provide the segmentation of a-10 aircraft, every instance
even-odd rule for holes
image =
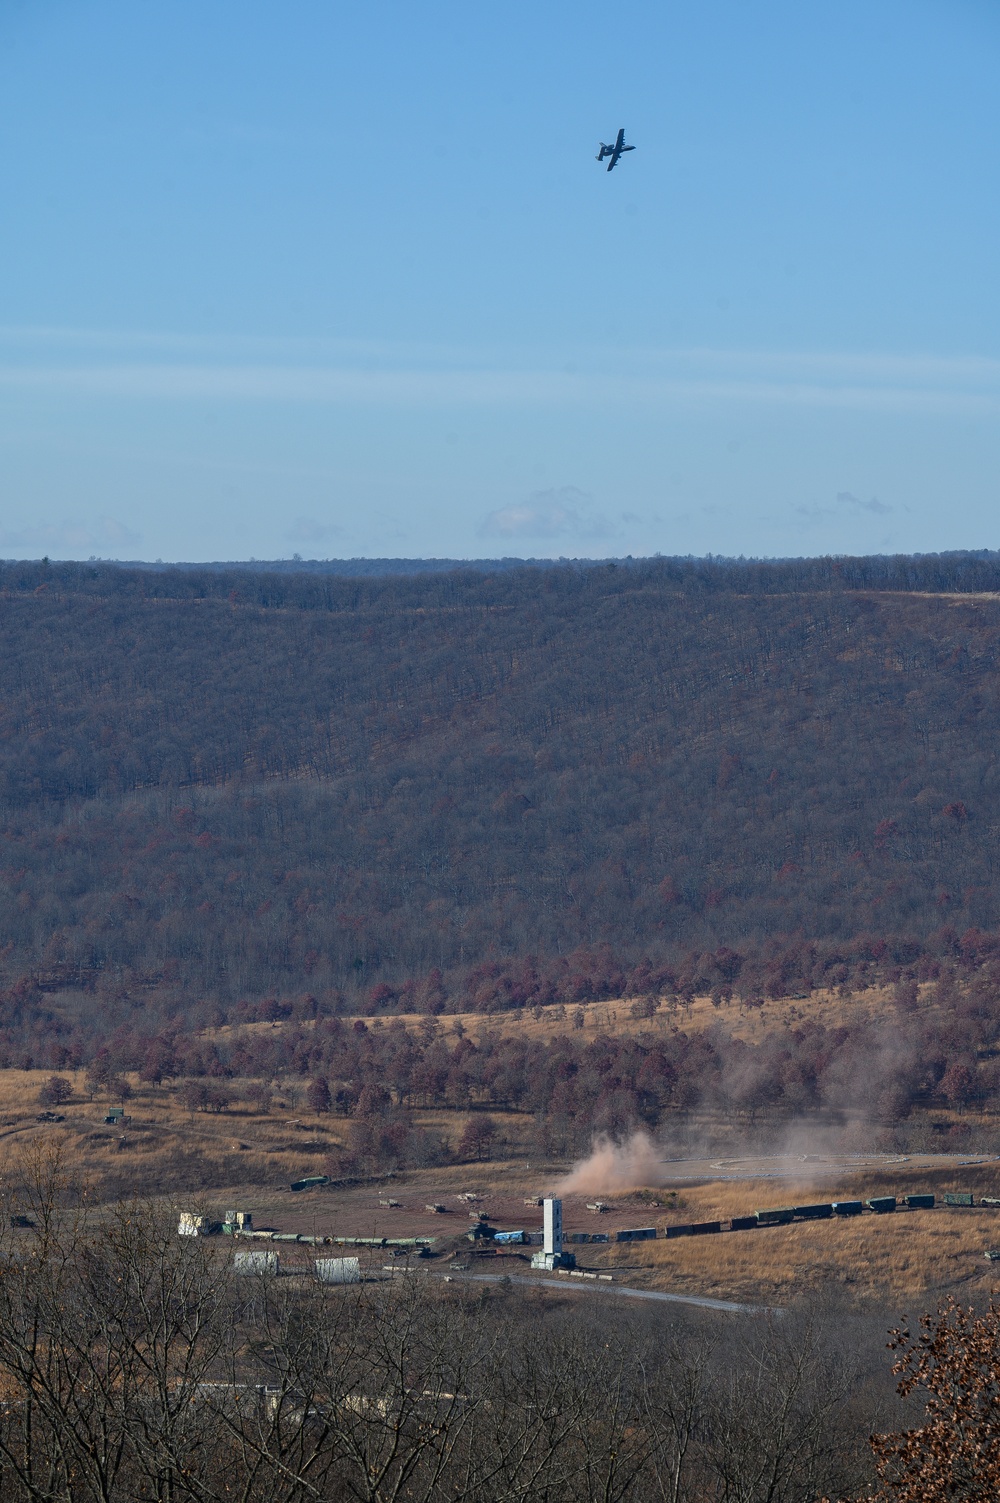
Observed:
[[[624,128],[620,128],[614,145],[600,144],[600,151],[596,159],[601,162],[606,158],[610,158],[607,169],[608,173],[614,169],[623,153],[634,150],[634,146],[624,144]]]

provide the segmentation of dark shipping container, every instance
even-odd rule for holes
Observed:
[[[648,1227],[646,1228],[621,1230],[616,1233],[616,1241],[632,1241],[656,1239],[656,1227]]]

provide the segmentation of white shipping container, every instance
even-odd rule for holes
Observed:
[[[359,1257],[343,1257],[315,1259],[316,1277],[323,1283],[338,1284],[359,1282],[361,1278]]]
[[[233,1254],[233,1268],[235,1273],[243,1275],[273,1276],[279,1273],[279,1256],[277,1252],[254,1249],[255,1250],[239,1250]]]
[[[178,1225],[178,1235],[187,1236],[207,1235],[210,1222],[208,1217],[194,1212],[181,1212]]]

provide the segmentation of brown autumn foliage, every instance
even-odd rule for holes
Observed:
[[[933,1315],[922,1316],[917,1334],[904,1327],[893,1331],[890,1349],[900,1353],[892,1370],[899,1378],[898,1392],[904,1399],[919,1399],[924,1405],[924,1423],[904,1431],[874,1435],[871,1442],[878,1480],[871,1497],[881,1503],[979,1503],[1000,1497],[1000,1304],[994,1299],[982,1316],[950,1299]]]

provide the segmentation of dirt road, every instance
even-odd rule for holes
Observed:
[[[877,1154],[835,1154],[807,1153],[739,1158],[699,1158],[663,1160],[663,1185],[688,1181],[723,1181],[841,1177],[851,1174],[904,1168],[908,1171],[952,1170],[1000,1162],[996,1155],[918,1153],[907,1155]]]
[[[499,1283],[506,1279],[515,1284],[553,1290],[597,1294],[692,1306],[728,1313],[750,1315],[781,1315],[785,1312],[780,1308],[725,1301],[705,1296],[685,1295],[638,1289],[622,1285],[584,1282],[556,1276],[548,1279],[514,1275],[488,1274],[455,1274],[450,1277],[482,1282]]]

